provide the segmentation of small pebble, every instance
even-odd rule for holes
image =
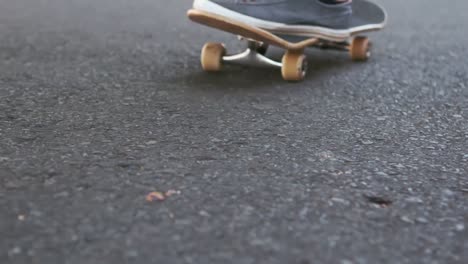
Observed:
[[[443,191],[443,195],[446,196],[453,196],[454,194],[454,192],[448,189],[444,189]]]
[[[425,224],[429,222],[426,218],[420,217],[416,218],[416,220],[417,222]]]
[[[8,251],[8,255],[12,256],[13,255],[17,255],[21,253],[22,251],[20,247],[16,247],[12,248],[12,249]]]
[[[209,213],[203,210],[201,211],[199,211],[199,215],[207,217],[211,216],[209,214]]]
[[[336,197],[332,197],[334,198],[331,198],[331,201],[338,203],[344,204],[345,205],[349,205],[349,202],[341,198]]]
[[[423,200],[420,198],[418,197],[414,197],[415,196],[411,197],[409,197],[405,200],[408,202],[413,203],[423,203]]]
[[[379,171],[379,172],[376,173],[377,175],[385,177],[389,175],[388,174],[384,172]]]
[[[414,221],[410,219],[410,218],[406,216],[402,216],[400,219],[404,222],[413,224],[414,222]]]
[[[460,232],[465,230],[465,225],[462,223],[458,224],[455,226],[456,231],[459,231]]]
[[[53,178],[48,178],[50,179],[46,179],[44,182],[44,185],[48,186],[52,185],[56,183],[56,180]]]
[[[165,196],[168,197],[169,197],[176,194],[180,194],[181,192],[177,190],[171,190],[173,189],[166,191]]]
[[[144,144],[149,145],[153,145],[158,143],[158,141],[152,140],[148,141]]]
[[[165,198],[164,194],[160,192],[155,191],[150,193],[146,196],[146,200],[149,202],[156,201],[154,200],[161,201],[165,200]]]

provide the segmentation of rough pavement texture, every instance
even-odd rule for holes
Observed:
[[[384,32],[374,35],[374,58],[367,63],[351,63],[346,54],[308,50],[311,67],[307,80],[297,85],[283,82],[278,71],[233,67],[218,75],[203,74],[198,63],[199,49],[205,41],[226,41],[232,51],[243,47],[233,36],[190,23],[185,17],[190,1],[136,0],[0,0],[0,263],[340,263],[468,263],[468,33],[468,1],[390,0],[382,1],[391,15],[390,24]],[[181,191],[162,201],[147,202],[144,197],[150,192],[172,190]],[[280,50],[272,49],[272,56],[281,57]]]

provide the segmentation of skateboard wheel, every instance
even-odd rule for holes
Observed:
[[[223,44],[219,43],[207,43],[203,46],[201,54],[201,63],[203,70],[208,71],[214,72],[216,71],[220,71],[222,67],[222,59],[224,55],[225,57],[226,51],[225,47]]]
[[[357,61],[366,61],[371,56],[370,47],[371,45],[369,39],[366,37],[358,36],[353,39],[351,44],[350,47],[350,53],[352,60]]]
[[[307,60],[305,55],[301,52],[297,52],[287,51],[284,55],[282,59],[282,66],[281,70],[283,79],[287,81],[299,81],[303,80],[306,74],[307,70]]]

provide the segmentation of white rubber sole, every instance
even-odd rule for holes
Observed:
[[[373,24],[342,30],[338,30],[315,26],[301,25],[289,25],[260,19],[252,17],[230,10],[208,0],[195,0],[193,4],[193,8],[199,10],[212,13],[226,17],[230,19],[251,25],[271,32],[277,34],[310,37],[321,37],[339,40],[345,40],[351,37],[356,32],[362,32],[381,29],[385,27],[385,22],[382,24]]]

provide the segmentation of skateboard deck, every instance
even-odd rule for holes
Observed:
[[[187,12],[187,16],[194,22],[237,35],[247,40],[250,46],[246,52],[232,56],[226,56],[226,51],[223,44],[217,43],[207,43],[203,49],[201,58],[203,69],[207,71],[218,71],[223,63],[245,63],[277,66],[282,68],[283,79],[294,81],[302,80],[305,76],[307,63],[303,50],[308,47],[312,46],[323,48],[349,51],[353,60],[367,60],[370,55],[370,41],[366,38],[357,35],[368,32],[380,30],[385,26],[387,15],[381,7],[365,0],[353,0],[353,14],[350,20],[350,28],[337,30],[317,28],[317,31],[304,33],[299,31],[282,32],[278,29],[273,32],[222,16],[201,10],[192,9]],[[273,61],[264,56],[264,49],[269,45],[276,46],[287,50],[281,63]],[[353,41],[348,42],[349,38]]]
[[[188,16],[192,21],[227,32],[249,39],[280,47],[289,50],[297,50],[302,49],[317,42],[317,38],[308,38],[300,37],[302,40],[295,42],[291,42],[285,39],[287,36],[282,38],[280,36],[262,29],[240,22],[231,20],[231,19],[221,16],[203,11],[195,10],[193,9],[188,11]]]

